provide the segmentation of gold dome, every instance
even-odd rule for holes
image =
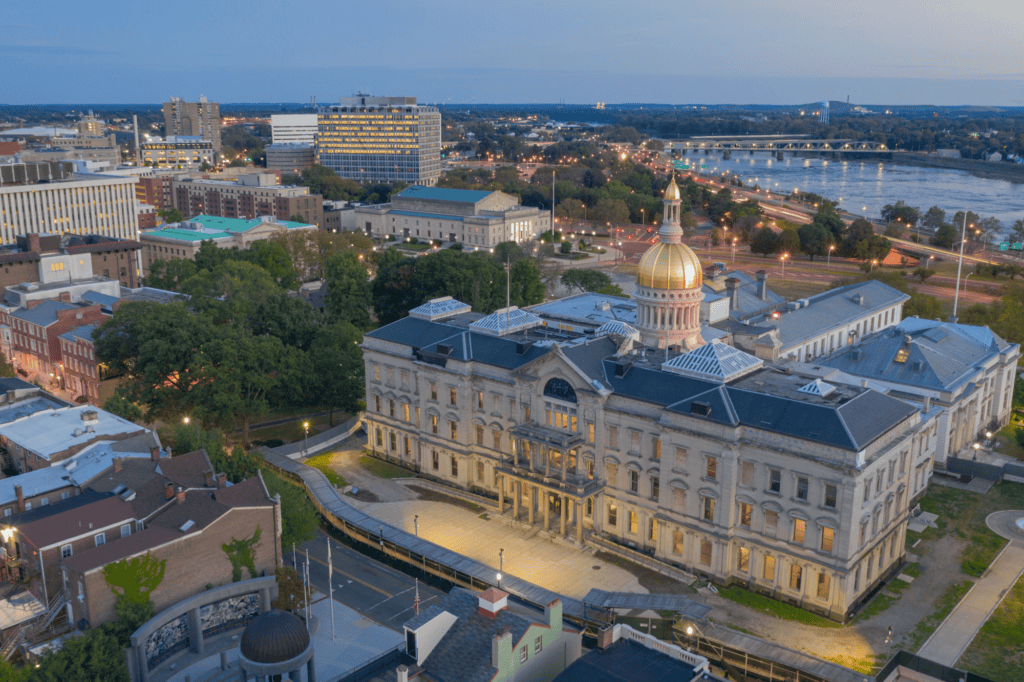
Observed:
[[[670,290],[679,289],[696,289],[702,287],[702,268],[698,257],[689,247],[681,243],[666,243],[662,242],[655,245],[646,251],[640,262],[637,277],[637,284],[649,288]]]
[[[679,187],[675,182],[673,177],[665,191],[664,200],[669,201],[677,201],[681,200],[681,193]]]

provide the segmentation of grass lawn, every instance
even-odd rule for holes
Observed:
[[[937,529],[929,528],[919,534],[907,532],[907,544],[908,550],[919,537],[923,542],[912,551],[919,554],[927,549],[929,541],[949,533],[954,533],[969,543],[960,556],[961,568],[967,575],[980,576],[1002,548],[1006,541],[989,530],[985,524],[985,519],[991,512],[1009,509],[1024,509],[1024,484],[1006,481],[995,484],[989,494],[981,495],[963,490],[933,484],[921,501],[922,510],[938,514]]]
[[[360,456],[359,463],[371,473],[380,478],[390,479],[397,478],[411,478],[415,477],[415,473],[375,458],[368,456]]]
[[[900,599],[903,591],[907,589],[910,585],[897,577],[894,577],[857,616],[853,623],[858,623],[886,610]],[[909,575],[911,574],[909,568],[905,572]],[[916,567],[916,564],[912,564],[911,567]],[[918,576],[920,572],[918,568],[917,572]]]
[[[426,251],[432,248],[431,244],[417,243],[403,243],[395,247],[401,250],[415,251],[417,252]]]
[[[1016,423],[1016,416],[1013,416],[1010,423],[999,431],[995,437],[997,444],[994,449],[997,452],[1019,459],[1024,460],[1024,449],[1018,445],[1015,437],[1015,433],[1020,426]]]
[[[730,600],[757,610],[771,613],[785,620],[800,622],[809,625],[826,628],[843,628],[841,624],[816,615],[790,604],[775,600],[759,594],[737,587],[730,587],[723,589],[719,589],[719,595]]]
[[[956,667],[996,680],[1006,680],[1019,679],[1024,665],[1024,625],[1024,580],[1019,580],[1014,587],[984,625],[958,662]]]
[[[330,467],[330,460],[334,453],[327,452],[316,455],[305,460],[304,463],[324,473],[333,486],[337,488],[341,488],[348,485],[347,481]]]
[[[286,443],[300,442],[305,436],[303,425],[304,420],[300,419],[291,423],[254,430],[250,430],[249,437],[251,441],[259,441],[280,440]],[[328,428],[329,416],[308,418],[310,424],[309,435],[313,436]],[[335,425],[341,424],[345,420],[345,416],[340,413],[335,414]],[[233,438],[240,438],[241,434],[233,434]]]
[[[936,601],[935,606],[935,611],[918,623],[917,627],[910,634],[911,644],[907,650],[916,651],[953,609],[974,583],[967,580],[950,585]]]

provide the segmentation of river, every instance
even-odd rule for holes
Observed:
[[[734,152],[730,160],[723,160],[720,155],[690,155],[683,157],[709,166],[702,173],[725,171],[736,174],[746,184],[787,193],[797,189],[818,194],[839,202],[841,207],[853,214],[864,215],[879,219],[882,207],[900,200],[921,209],[922,214],[932,206],[937,206],[946,211],[948,220],[965,208],[983,217],[993,216],[1001,220],[1003,230],[1009,230],[1015,220],[1024,218],[1024,184],[975,177],[964,171],[908,166],[876,161],[830,160],[786,156],[783,161],[776,160],[773,154]]]

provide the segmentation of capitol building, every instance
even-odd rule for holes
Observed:
[[[582,545],[595,538],[618,543],[721,585],[737,584],[837,620],[845,620],[874,587],[903,563],[909,509],[930,483],[942,404],[903,400],[861,382],[835,382],[795,365],[775,365],[733,346],[701,321],[703,269],[697,255],[681,241],[679,188],[674,181],[666,189],[660,239],[641,259],[634,300],[612,301],[605,309],[627,304],[636,312],[629,323],[611,317],[583,332],[555,322],[543,310],[503,309],[486,316],[451,298],[433,299],[412,310],[408,317],[367,333],[364,339],[368,444],[375,455],[401,464],[437,481],[496,499],[510,523]]]

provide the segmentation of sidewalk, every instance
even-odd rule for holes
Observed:
[[[984,574],[919,650],[917,655],[950,667],[954,666],[991,614],[1024,571],[1024,538],[1015,535],[1006,522],[1011,514],[1015,520],[1023,512],[998,512],[991,515],[987,521],[990,528],[1011,541],[997,557]]]

